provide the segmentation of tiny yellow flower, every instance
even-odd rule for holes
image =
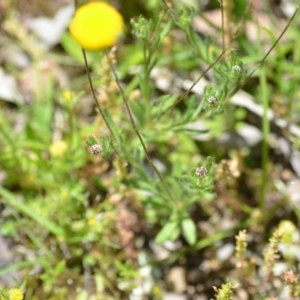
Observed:
[[[124,25],[123,19],[120,13],[113,7],[106,3],[100,2],[91,2],[78,8],[69,26],[70,32],[74,39],[78,41],[83,48],[91,50],[96,50],[111,46],[113,46],[122,30]]]
[[[61,156],[67,151],[68,147],[67,143],[64,141],[56,141],[52,143],[49,149],[50,152],[52,156],[56,157],[60,157]]]
[[[23,300],[24,295],[22,291],[19,289],[12,289],[8,292],[9,298],[9,300]]]
[[[88,220],[88,224],[90,227],[94,227],[97,223],[97,220],[94,218],[92,218]]]
[[[62,93],[63,98],[66,100],[71,100],[73,97],[73,92],[69,90],[64,90]]]
[[[279,229],[282,233],[282,240],[285,244],[289,245],[291,244],[293,240],[293,236],[297,229],[293,222],[292,222],[288,220],[282,220],[279,225]]]
[[[62,192],[61,195],[60,194],[62,200],[67,200],[70,196],[71,195],[67,192]]]

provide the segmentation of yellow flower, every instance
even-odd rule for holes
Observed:
[[[49,150],[52,156],[56,157],[60,157],[61,156],[67,151],[68,147],[67,143],[64,141],[55,141],[57,142],[53,142],[50,147]]]
[[[92,2],[82,6],[78,8],[71,22],[69,27],[71,35],[77,40],[82,47],[87,49],[94,50],[100,49],[114,45],[116,41],[118,36],[121,32],[124,25],[122,16],[115,8],[111,6],[106,3],[100,2]]]
[[[19,289],[11,289],[8,294],[9,294],[9,300],[23,300],[24,295],[23,292]]]
[[[64,90],[62,93],[63,98],[66,100],[71,100],[73,97],[73,92],[69,90]]]
[[[285,244],[289,245],[291,244],[293,240],[293,236],[297,229],[293,222],[292,222],[288,220],[282,220],[279,225],[279,229],[282,233],[282,240]]]
[[[97,223],[97,220],[94,218],[92,218],[88,220],[88,224],[90,227],[94,227]]]

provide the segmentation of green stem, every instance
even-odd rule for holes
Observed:
[[[144,91],[143,96],[145,108],[146,121],[145,124],[149,124],[148,123],[150,119],[150,73],[151,70],[149,70],[150,68],[151,58],[150,51],[149,47],[147,50],[147,45],[144,45],[144,59],[145,63],[143,69],[143,81]]]
[[[97,98],[96,94],[91,77],[91,76],[87,59],[85,50],[82,47],[82,51],[84,59],[85,67],[89,83],[91,92],[94,100],[103,119],[111,134],[115,139],[116,141],[117,139],[117,138],[114,134],[107,120],[103,111]]]
[[[224,55],[225,53],[228,49],[226,49],[221,52],[221,53],[213,63],[209,66],[207,68],[194,82],[186,92],[180,97],[179,98],[176,102],[167,108],[163,113],[163,114],[171,109],[172,109],[176,106],[182,101],[187,98],[192,91],[196,84],[206,75],[209,70],[213,68]]]
[[[263,104],[263,121],[262,128],[263,134],[262,157],[262,168],[263,172],[262,177],[262,181],[260,193],[259,206],[262,212],[264,211],[265,207],[265,200],[266,190],[268,179],[267,169],[268,165],[269,157],[269,147],[268,143],[270,132],[270,125],[268,117],[269,101],[269,94],[268,90],[266,77],[265,68],[261,68],[260,76],[261,96]]]
[[[171,201],[175,202],[170,191],[165,181],[160,173],[154,164],[148,152],[145,144],[138,130],[129,106],[128,101],[122,88],[114,67],[109,57],[110,56],[106,53],[109,64],[114,76],[120,92],[127,111],[131,123],[135,132],[139,139],[144,151],[149,164],[153,169],[156,174],[160,180]]]

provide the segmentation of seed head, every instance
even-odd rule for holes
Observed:
[[[203,166],[199,167],[196,169],[196,175],[201,178],[204,178],[207,174],[208,173],[206,168]]]
[[[238,73],[240,73],[242,70],[240,66],[238,65],[236,65],[231,68]]]
[[[97,155],[101,153],[102,151],[102,146],[98,144],[96,144],[92,146],[91,145],[90,150],[93,155]]]
[[[213,106],[217,105],[218,103],[218,99],[216,97],[212,96],[211,96],[208,101],[208,103],[212,105]]]

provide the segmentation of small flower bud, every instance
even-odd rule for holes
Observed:
[[[49,148],[49,151],[53,157],[60,157],[64,155],[68,149],[68,145],[65,141],[61,140],[60,141],[56,141],[51,144]]]
[[[100,154],[102,150],[102,146],[98,144],[96,144],[90,147],[91,154],[92,153],[93,155],[97,155]]]
[[[204,178],[207,174],[208,173],[206,168],[203,166],[199,167],[196,169],[196,175],[201,178]]]
[[[293,271],[285,271],[282,277],[285,282],[285,283],[290,284],[297,283],[298,279],[298,276],[293,273]]]
[[[238,267],[241,267],[242,265],[241,263],[242,261],[245,257],[246,252],[247,248],[247,235],[246,230],[239,231],[239,233],[236,237],[235,235],[236,240],[236,244],[235,248],[236,256],[240,262],[239,261]]]
[[[188,26],[191,22],[193,18],[193,16],[186,11],[183,11],[180,16],[179,18],[180,22],[183,26]]]
[[[238,65],[236,65],[231,68],[238,73],[240,73],[242,70],[240,66]]]
[[[218,99],[216,97],[212,96],[211,96],[208,101],[208,103],[212,105],[213,106],[217,105],[218,103]]]
[[[294,271],[285,271],[282,277],[285,283],[285,284],[289,286],[289,293],[290,299],[296,299],[296,298],[298,295],[298,275],[296,275],[292,272]]]

